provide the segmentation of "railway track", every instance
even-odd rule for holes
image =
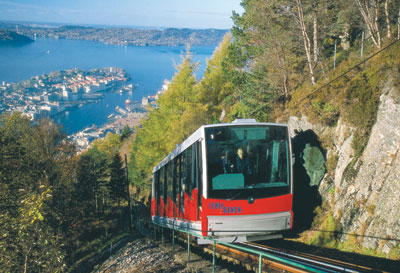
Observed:
[[[289,250],[284,250],[255,243],[239,243],[234,246],[240,246],[240,250],[232,248],[228,246],[217,244],[217,256],[223,259],[229,259],[232,261],[240,264],[248,270],[258,272],[259,256],[253,253],[255,252],[262,253],[263,258],[261,264],[262,272],[269,272],[274,271],[279,272],[326,272],[330,273],[343,272],[347,272],[351,273],[356,272],[397,272],[395,271],[389,271],[337,260],[316,255]],[[249,249],[249,251],[241,250],[244,248]]]
[[[259,244],[255,243],[246,243],[242,245],[244,245],[248,248],[253,248],[266,253],[276,256],[280,257],[288,261],[288,263],[293,264],[292,270],[296,272],[304,272],[297,265],[303,265],[307,268],[316,272],[378,272],[377,270],[364,266],[353,264],[315,255],[284,250],[282,250]],[[284,270],[288,270],[287,266],[285,266]],[[275,266],[281,266],[276,264]]]
[[[233,244],[221,243],[216,244],[215,253],[212,244],[205,248],[197,246],[192,236],[191,250],[198,249],[215,256],[219,259],[238,265],[252,272],[260,272],[260,267],[262,272],[326,272],[330,273],[335,272],[400,272],[400,261],[389,260],[350,253],[339,255],[339,259],[337,255],[333,255],[329,251],[327,252],[322,249],[323,253],[318,255],[302,252],[304,251],[293,250],[286,246],[287,242],[284,240],[277,240],[270,246],[264,245],[270,243],[270,241],[255,243],[237,243]],[[181,242],[182,247],[188,246],[187,236],[180,232],[174,236]],[[349,259],[343,258],[343,255],[350,256],[356,256],[357,260],[352,257]],[[231,272],[243,272],[235,270]],[[334,258],[326,258],[328,257],[336,257]]]

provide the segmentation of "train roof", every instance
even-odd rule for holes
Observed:
[[[177,145],[175,149],[158,164],[153,168],[153,173],[154,173],[169,162],[186,149],[201,138],[203,129],[208,128],[226,126],[237,126],[250,125],[279,126],[288,127],[288,124],[276,123],[264,123],[258,122],[254,119],[237,119],[231,123],[222,123],[203,125],[196,130],[193,134],[186,139],[180,144]]]

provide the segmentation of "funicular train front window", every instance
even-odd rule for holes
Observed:
[[[287,128],[283,126],[232,126],[222,127],[216,127],[206,128],[206,144],[209,198],[234,199],[246,199],[251,196],[255,198],[263,198],[290,193],[289,148],[288,135]]]

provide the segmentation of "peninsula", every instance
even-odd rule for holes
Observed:
[[[27,44],[33,42],[33,40],[32,39],[28,37],[17,33],[13,31],[5,30],[0,30],[0,45],[20,45]]]

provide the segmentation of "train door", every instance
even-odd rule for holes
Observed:
[[[178,188],[178,168],[179,156],[178,158],[174,158],[173,161],[172,179],[173,179],[172,183],[173,187],[173,194],[172,198],[173,202],[173,217],[179,217],[179,209],[178,211],[179,206],[177,190]]]
[[[166,206],[166,216],[171,218],[172,217],[173,217],[174,204],[173,189],[173,161],[171,161],[165,166],[166,176],[167,194],[167,198],[166,201],[167,201]]]
[[[186,164],[185,165],[186,169],[185,190],[186,188],[185,211],[185,218],[190,220],[195,221],[199,219],[199,206],[201,202],[199,201],[201,194],[201,190],[199,193],[199,187],[201,184],[201,170],[200,165],[201,159],[200,154],[201,150],[200,146],[200,142],[196,142],[185,151]]]
[[[160,215],[159,211],[160,197],[160,170],[158,170],[158,171],[154,173],[153,186],[154,184],[153,190],[154,188],[153,195],[153,200],[154,200],[152,204],[152,215],[155,216]]]
[[[167,193],[166,174],[165,167],[162,167],[160,170],[160,216],[162,217],[166,215],[167,197]]]
[[[184,207],[185,201],[184,203],[185,197],[185,179],[186,175],[185,171],[186,171],[185,165],[186,159],[185,154],[184,152],[179,155],[178,161],[178,178],[179,176],[178,183],[179,187],[178,192],[178,204],[179,202],[178,212],[179,218],[184,218],[184,213],[185,209]]]
[[[185,187],[185,194],[184,192],[185,198],[185,219],[191,220],[195,220],[196,218],[193,201],[193,194],[196,194],[192,191],[194,190],[193,183],[194,172],[193,165],[193,146],[189,146],[185,151],[185,174],[186,174],[184,183]],[[197,194],[196,197],[194,198],[197,198]]]
[[[200,212],[202,204],[202,194],[203,190],[202,183],[202,172],[203,174],[202,167],[202,155],[201,142],[196,142],[195,145],[196,155],[195,153],[196,163],[196,175],[197,195],[197,213],[196,220],[199,220]]]

